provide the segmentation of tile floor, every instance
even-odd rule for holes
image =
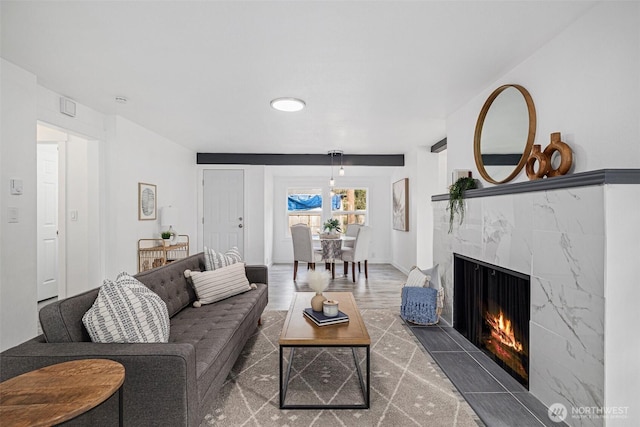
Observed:
[[[412,326],[411,330],[478,415],[487,426],[551,427],[562,426],[567,424],[553,422],[548,415],[546,406],[539,401],[525,388],[502,369],[491,359],[451,327],[444,325],[424,327]]]

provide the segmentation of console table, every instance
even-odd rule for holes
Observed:
[[[141,272],[165,265],[175,260],[189,256],[189,235],[179,235],[176,243],[169,245],[165,245],[163,239],[140,239],[138,242],[138,272]]]

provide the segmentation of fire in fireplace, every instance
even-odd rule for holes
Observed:
[[[454,253],[454,327],[473,344],[487,354],[500,366],[528,389],[529,351],[530,287],[528,276],[459,255]]]
[[[483,337],[483,347],[497,357],[522,378],[528,382],[528,372],[524,365],[523,360],[525,356],[522,343],[518,341],[511,325],[511,321],[505,317],[501,310],[498,315],[487,313],[485,319],[489,329],[489,336]]]

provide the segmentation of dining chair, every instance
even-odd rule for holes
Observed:
[[[355,238],[357,235],[358,231],[362,225],[361,224],[353,223],[349,223],[351,224],[347,224],[346,229],[345,236]],[[343,248],[353,248],[354,246],[355,241],[353,240],[348,240],[343,242]]]
[[[315,270],[315,265],[316,261],[322,261],[322,253],[314,249],[312,239],[311,230],[306,224],[296,224],[290,227],[291,231],[294,255],[294,269],[293,280],[296,280],[299,260],[307,263],[307,269],[311,268],[311,269]]]
[[[368,226],[361,226],[358,231],[353,248],[344,248],[342,251],[342,259],[344,263],[345,276],[348,271],[348,263],[352,262],[352,279],[355,283],[355,264],[358,263],[358,270],[360,274],[360,263],[364,261],[365,278],[368,279],[368,264],[369,248],[371,237],[371,228]]]

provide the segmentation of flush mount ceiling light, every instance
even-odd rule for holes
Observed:
[[[289,112],[296,112],[302,110],[306,105],[304,101],[296,98],[286,97],[278,98],[271,101],[271,106],[275,109],[280,111]]]

